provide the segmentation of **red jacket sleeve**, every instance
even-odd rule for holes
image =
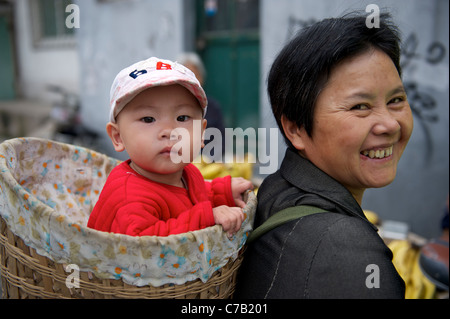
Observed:
[[[213,204],[213,207],[217,207],[223,205],[231,207],[235,207],[236,205],[233,196],[231,186],[231,176],[224,176],[226,177],[214,178],[211,182],[205,181],[205,186],[210,200]]]
[[[210,202],[205,201],[193,206],[192,208],[181,213],[175,218],[170,218],[166,220],[162,220],[164,212],[160,213],[160,206],[158,209],[149,203],[135,202],[128,203],[119,208],[116,213],[115,218],[111,226],[111,232],[120,233],[133,236],[167,236],[196,230],[215,225]]]

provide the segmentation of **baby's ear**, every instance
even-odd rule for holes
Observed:
[[[124,151],[125,150],[125,146],[120,135],[119,125],[115,124],[116,123],[109,122],[106,126],[106,130],[113,144],[115,151],[120,152]]]
[[[205,133],[207,125],[207,121],[206,119],[202,119],[202,133],[201,142],[202,142],[201,146],[202,148],[205,147],[204,141],[205,139]]]
[[[305,135],[307,135],[304,129],[300,129],[295,122],[288,120],[283,114],[281,118],[281,122],[283,129],[284,133],[291,143],[297,150],[301,151],[305,149],[305,145],[304,141]]]

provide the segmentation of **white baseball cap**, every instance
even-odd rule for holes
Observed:
[[[120,71],[116,77],[111,88],[110,97],[110,121],[116,124],[116,118],[120,111],[137,95],[141,92],[149,88],[159,86],[166,86],[176,84],[181,85],[190,91],[197,99],[203,110],[203,115],[206,114],[208,100],[205,93],[199,82],[192,71],[179,63],[152,57],[146,60],[138,62]]]

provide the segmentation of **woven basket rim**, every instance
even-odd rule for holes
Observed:
[[[204,283],[199,279],[179,285],[169,284],[155,288],[150,285],[139,287],[126,284],[121,279],[117,280],[110,279],[100,280],[91,273],[85,272],[80,272],[81,276],[77,290],[86,291],[102,298],[153,298],[159,299],[170,298],[183,298],[187,296],[193,298],[201,297],[203,292],[207,292],[216,287],[221,287],[221,291],[217,291],[217,295],[209,295],[208,298],[230,298],[234,292],[236,281],[236,274],[243,260],[245,247],[244,247],[236,260],[230,261],[223,267],[214,273],[208,282]],[[0,268],[4,296],[11,288],[16,288],[25,295],[43,298],[73,298],[74,290],[67,289],[66,294],[59,292],[55,292],[50,289],[30,283],[29,278],[25,279],[14,273],[6,264],[6,259],[11,258],[24,269],[48,278],[54,284],[65,285],[69,273],[64,271],[64,265],[55,263],[46,257],[40,255],[32,248],[28,247],[31,253],[27,254],[16,245],[22,239],[11,232],[4,220],[0,216],[0,226],[4,227],[0,234],[1,259]],[[49,267],[48,264],[53,264],[54,268]],[[78,297],[83,293],[77,292]]]
[[[31,263],[31,265],[44,274],[50,276],[50,277],[54,275],[54,270],[49,270],[44,267],[42,269],[42,265],[36,262],[36,260],[31,257],[27,259],[26,255],[20,255],[20,249],[15,250],[8,246],[9,254],[13,256],[18,255],[16,259],[22,262],[27,263]],[[24,139],[15,139],[6,141],[1,144],[9,143],[11,148],[14,143],[34,142],[43,143],[53,143],[67,146],[67,144],[46,140],[45,139],[31,138]],[[44,253],[46,252],[39,249],[36,253],[43,256],[52,262],[63,264],[68,264],[72,263],[70,260],[61,260],[50,258],[52,257]],[[26,244],[31,250],[36,248],[26,242],[26,240],[19,235],[21,234],[15,234],[15,231],[8,224],[8,219],[1,216],[3,222],[12,233],[19,238],[24,241],[25,246]],[[201,234],[209,234],[210,230],[214,228],[216,232],[222,228],[218,225],[211,227],[191,232],[194,237],[198,236]],[[238,257],[239,251],[238,249],[235,256],[230,259],[230,257],[226,257],[222,266],[224,272],[228,266],[232,260]],[[173,241],[186,235],[187,234],[181,234],[164,237],[162,237],[162,240],[167,241],[165,240]],[[122,238],[126,241],[127,240],[136,240],[136,237],[119,234],[113,234],[105,233],[111,235]],[[106,234],[103,232],[91,229],[87,229],[88,232],[100,234],[98,235],[102,236]],[[52,211],[46,211],[50,208],[44,206],[44,209],[40,211],[40,213],[52,215]],[[2,179],[9,174],[12,178],[11,172],[8,170],[2,172]],[[62,280],[61,274],[59,278],[57,272],[54,279],[51,280],[60,281]],[[92,269],[80,267],[80,270],[86,272],[93,271]],[[117,280],[117,279],[97,277],[100,280]],[[0,156],[0,162],[3,161],[7,162],[7,160],[4,156]],[[84,283],[88,288],[92,283],[88,281]],[[174,282],[168,285],[174,285],[178,286],[180,283]],[[256,197],[252,192],[250,196],[256,199]],[[5,243],[4,235],[1,243]],[[6,271],[3,265],[2,272],[6,272]],[[242,250],[243,244],[241,242],[240,250]],[[192,282],[196,280],[189,279],[188,282]],[[206,283],[199,281],[202,283],[199,285],[205,285],[208,281]],[[14,180],[16,184],[17,187],[21,186]],[[138,239],[142,242],[142,236]],[[21,281],[16,278],[15,280],[16,282]],[[94,151],[86,149],[87,151],[94,152]],[[28,197],[33,196],[30,193]],[[125,282],[128,286],[130,283]],[[212,276],[216,276],[215,272]],[[153,236],[153,240],[156,238]],[[4,247],[7,244],[3,244]],[[97,153],[103,155],[105,154]],[[78,264],[76,262],[73,263]],[[186,290],[185,288],[182,289]]]

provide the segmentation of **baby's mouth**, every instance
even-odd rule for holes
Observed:
[[[391,156],[393,152],[393,146],[390,146],[390,147],[382,149],[373,150],[365,150],[361,152],[361,154],[372,159],[376,158],[377,159],[382,159]]]
[[[166,147],[159,153],[165,155],[172,156],[172,154],[176,156],[176,155],[181,156],[182,152],[182,149],[177,149],[172,146],[170,147]]]
[[[166,154],[170,154],[172,152],[172,148],[174,147],[165,147],[161,152],[161,153]]]

